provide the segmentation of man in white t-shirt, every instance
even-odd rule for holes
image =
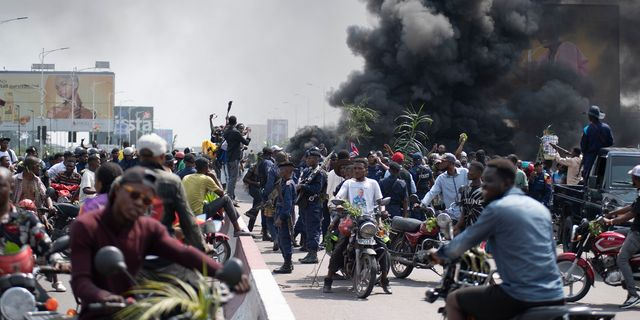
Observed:
[[[360,208],[365,215],[373,215],[375,206],[378,201],[382,199],[382,193],[378,183],[374,180],[366,177],[368,170],[368,162],[364,159],[357,159],[353,161],[353,174],[354,178],[345,181],[336,196],[336,198],[348,201],[354,206]],[[344,263],[344,256],[343,252],[346,248],[349,241],[349,237],[341,237],[336,244],[330,258],[327,277],[324,280],[323,292],[327,293],[332,292],[331,288],[333,275],[341,268]],[[386,266],[381,265],[379,269],[383,271],[380,278],[380,284],[386,294],[392,294],[387,277]],[[388,259],[379,259],[382,263],[388,263]]]
[[[14,151],[11,149],[9,147],[10,138],[6,137],[2,137],[1,139],[0,137],[0,157],[5,156],[7,156],[9,160],[11,165],[13,165],[17,164],[18,160],[18,159]]]
[[[89,156],[87,166],[87,170],[84,170],[80,186],[80,194],[79,199],[82,204],[86,199],[96,197],[95,180],[95,171],[99,168],[100,164],[100,158],[96,154]]]

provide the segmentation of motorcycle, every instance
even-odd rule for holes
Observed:
[[[386,259],[386,264],[388,267],[388,256],[385,241],[387,238],[383,230],[378,227],[378,219],[384,218],[386,213],[381,210],[382,206],[388,205],[390,198],[383,198],[376,206],[374,215],[353,215],[346,210],[338,209],[338,218],[340,221],[338,229],[343,236],[348,237],[349,241],[346,248],[342,254],[344,254],[344,264],[341,271],[345,278],[353,280],[353,287],[358,298],[364,299],[370,295],[375,284],[379,282],[378,274],[384,271],[380,269],[381,264],[381,259]],[[330,202],[338,207],[349,206],[344,200],[335,199]]]
[[[426,292],[426,302],[433,303],[440,298],[445,300],[450,293],[461,288],[491,285],[495,284],[494,276],[496,272],[491,267],[487,253],[480,247],[474,247],[463,254],[460,258],[456,259],[445,265],[441,280],[438,287],[431,289]],[[615,313],[603,312],[595,311],[587,307],[581,306],[544,306],[531,308],[512,318],[512,320],[565,320],[569,319],[582,320],[606,320],[615,318]],[[446,230],[453,231],[451,219],[446,213],[438,215],[439,224],[440,228]],[[446,308],[442,307],[437,310],[443,316],[443,320],[447,318]]]
[[[427,218],[425,221],[411,218],[394,217],[391,223],[391,243],[389,246],[389,252],[391,259],[391,269],[396,278],[405,278],[409,276],[414,268],[429,269],[437,273],[430,262],[427,255],[430,249],[439,248],[445,239],[444,234],[440,232],[435,213],[432,208],[427,208],[422,210]]]
[[[224,305],[232,299],[233,295],[230,289],[236,285],[241,281],[244,267],[241,261],[233,257],[215,274],[215,278],[222,282],[211,285],[207,285],[206,292],[198,292],[192,299],[205,299],[208,297],[216,296],[220,305]],[[94,264],[98,272],[105,276],[121,273],[126,275],[137,288],[141,284],[128,272],[126,263],[123,254],[118,248],[111,246],[107,246],[100,249],[97,253],[94,259]],[[141,307],[147,310],[154,306],[145,300],[145,298],[155,298],[152,292],[143,294],[137,294],[132,297],[127,298],[124,302],[99,302],[87,304],[86,309],[96,315],[108,315],[105,317],[110,317],[119,312],[131,307]],[[48,311],[37,311],[24,313],[24,319],[31,320],[60,319],[76,319],[77,316],[66,316],[56,312]],[[162,314],[161,316],[151,316],[152,319],[161,320],[173,320],[192,319],[194,315],[177,309]],[[184,290],[176,286],[175,290]],[[193,301],[194,305],[201,301]]]
[[[625,233],[626,229],[611,229],[603,232],[601,228],[603,216],[599,216],[594,220],[590,222],[586,219],[582,220],[579,226],[573,227],[571,238],[576,245],[575,252],[566,252],[559,255],[557,259],[557,264],[562,276],[566,301],[575,302],[583,298],[594,284],[596,272],[603,280],[605,284],[613,286],[622,286],[622,275],[617,264],[617,256],[626,238]],[[635,281],[640,281],[640,252],[631,257],[630,263]],[[592,258],[586,257],[589,252],[594,253]],[[575,284],[579,285],[578,290],[574,290]]]
[[[37,283],[37,278],[42,275],[48,275],[65,272],[56,269],[50,266],[39,266],[35,264],[33,253],[29,246],[25,244],[18,252],[11,254],[4,254],[0,256],[0,268],[1,272],[0,281],[0,319],[15,320],[22,319],[25,314],[29,312],[39,311],[48,312],[54,311],[58,308],[58,303],[56,299],[49,296],[46,291]],[[70,242],[69,237],[63,237],[53,242],[50,249],[45,256],[47,260],[53,254],[62,251],[68,247]]]
[[[205,214],[197,216],[197,221],[203,231],[203,235],[206,243],[210,246],[207,250],[207,255],[222,264],[229,260],[231,256],[231,248],[229,243],[230,237],[224,233],[220,232],[225,222],[224,219],[224,211],[221,210],[211,218],[207,219]]]

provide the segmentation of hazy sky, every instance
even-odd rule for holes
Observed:
[[[92,67],[96,60],[111,61],[111,69],[116,75],[116,93],[115,104],[147,106],[155,106],[156,127],[173,129],[178,135],[178,145],[198,145],[201,140],[208,137],[208,114],[214,112],[224,116],[227,100],[235,100],[232,112],[244,123],[266,123],[267,118],[289,118],[291,135],[297,119],[299,127],[305,125],[308,119],[313,124],[322,124],[324,106],[327,124],[335,122],[340,112],[326,105],[324,93],[344,81],[350,72],[362,67],[362,60],[353,56],[345,44],[348,25],[366,25],[368,21],[364,4],[356,0],[227,0],[141,1],[119,0],[115,1],[61,0],[36,1],[32,0],[2,0],[0,21],[26,15],[29,19],[0,25],[0,66],[8,70],[29,70],[32,63],[38,62],[38,55],[43,47],[48,50],[68,46],[72,49],[49,54],[44,63],[55,63],[58,71]],[[312,110],[307,117],[307,100]]]

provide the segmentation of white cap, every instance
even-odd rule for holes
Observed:
[[[282,151],[283,149],[283,148],[277,145],[273,145],[271,148],[272,152]]]
[[[628,172],[629,175],[634,175],[632,176],[640,177],[640,165],[636,165],[633,169]]]
[[[131,147],[127,147],[123,149],[123,155],[128,155],[126,156],[133,155],[134,149]]]
[[[136,145],[137,148],[140,152],[145,149],[151,151],[154,157],[164,156],[167,151],[167,142],[163,138],[153,132],[152,134],[148,134],[141,136]]]

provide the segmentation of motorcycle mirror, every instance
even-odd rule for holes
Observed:
[[[450,216],[446,213],[440,213],[436,218],[438,226],[443,229],[446,229],[451,222],[452,220]]]
[[[589,221],[585,218],[584,217],[581,221],[580,226],[582,228],[588,228],[589,224]]]
[[[57,252],[60,252],[66,249],[70,246],[70,236],[68,235],[64,235],[56,240],[52,243],[48,253],[50,255]]]
[[[50,198],[55,199],[57,197],[57,193],[55,189],[51,187],[48,187],[46,191],[46,195]]]
[[[331,202],[333,205],[340,206],[344,204],[345,202],[344,200],[340,199],[332,199]]]
[[[232,288],[240,282],[243,274],[244,267],[242,261],[234,257],[225,263],[223,268],[216,273],[216,278],[220,280]]]
[[[390,197],[385,197],[387,198],[384,198],[378,201],[378,203],[379,205],[384,206],[388,205],[390,203],[391,199]]]
[[[100,249],[96,254],[94,261],[94,265],[99,273],[105,276],[109,276],[121,272],[127,272],[127,266],[122,253],[117,247],[111,246],[105,246]]]

